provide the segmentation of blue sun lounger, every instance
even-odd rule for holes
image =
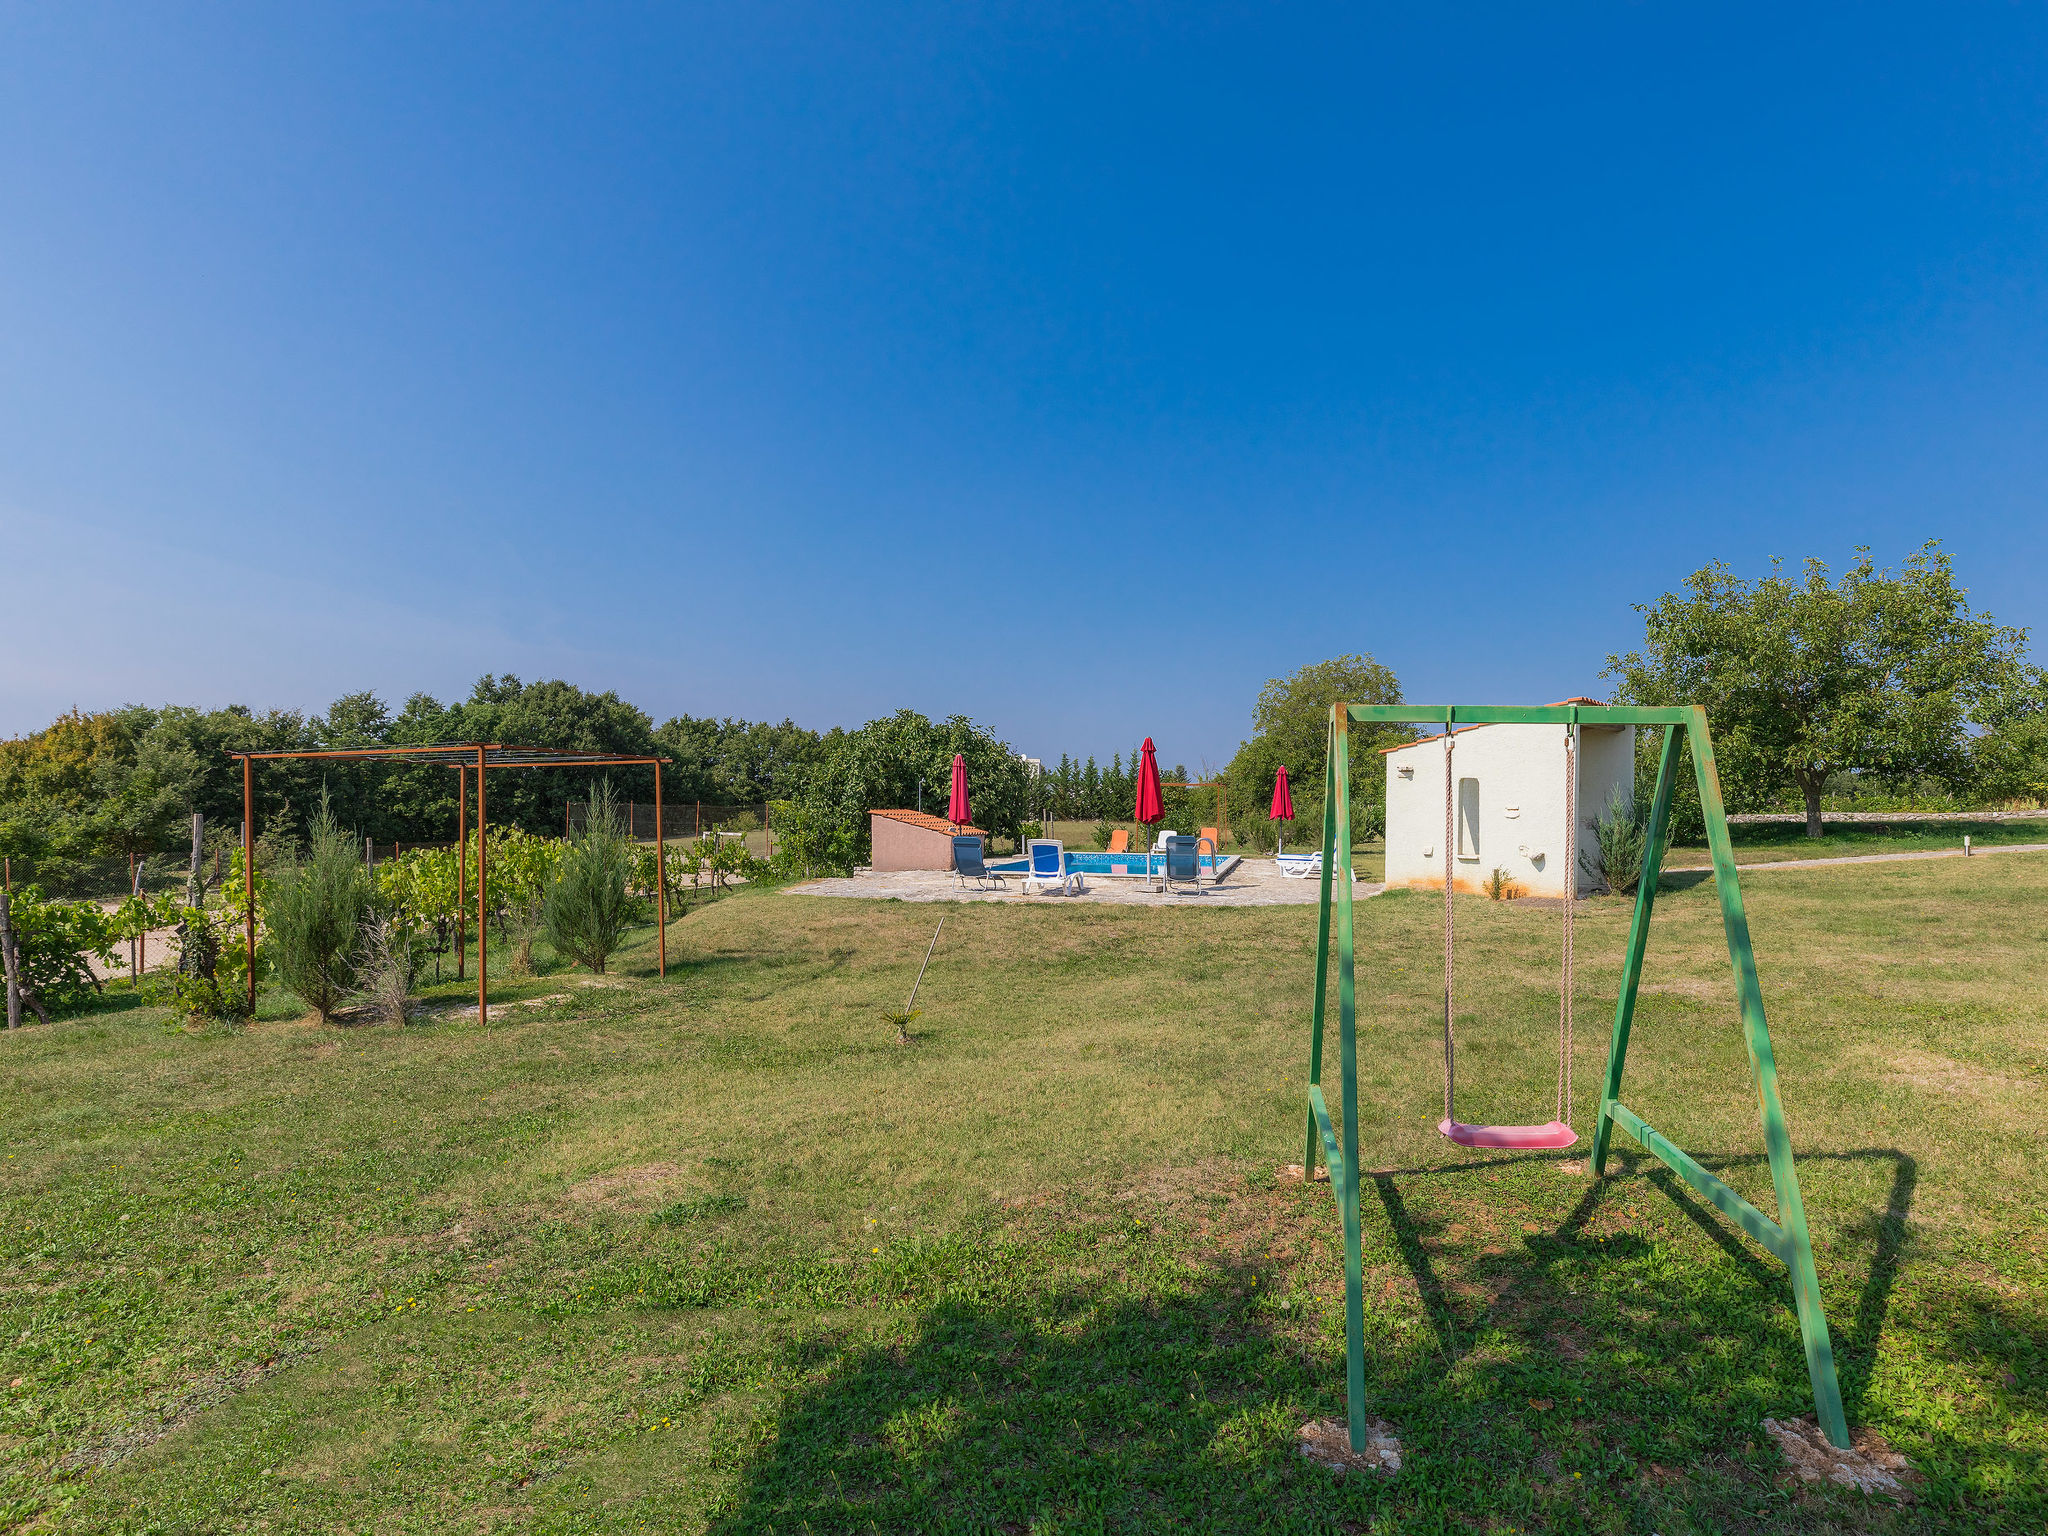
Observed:
[[[1200,845],[1206,840],[1196,836],[1175,834],[1166,837],[1160,890],[1169,893],[1176,885],[1188,888],[1193,894],[1199,894],[1201,887]]]
[[[957,882],[964,887],[971,880],[980,888],[1004,888],[1004,877],[988,868],[985,863],[982,837],[970,835],[957,835],[952,839],[954,867]]]

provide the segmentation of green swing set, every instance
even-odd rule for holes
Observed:
[[[1441,724],[1449,743],[1457,727],[1481,724],[1555,724],[1566,728],[1568,777],[1579,725],[1608,725],[1662,728],[1662,749],[1591,1154],[1594,1176],[1604,1175],[1612,1128],[1618,1125],[1789,1268],[1819,1425],[1833,1446],[1850,1445],[1812,1251],[1705,714],[1701,708],[1562,705],[1544,707],[1357,705],[1332,707],[1325,783],[1323,847],[1303,1178],[1312,1180],[1320,1149],[1339,1208],[1345,1248],[1348,1436],[1354,1453],[1367,1449],[1358,1138],[1357,1068],[1348,727],[1353,722]],[[1680,747],[1690,746],[1736,988],[1741,1022],[1758,1089],[1766,1151],[1779,1213],[1775,1222],[1620,1102],[1619,1095],[1655,895],[1667,842]],[[1570,1146],[1569,1080],[1562,1076],[1557,1119],[1543,1127],[1466,1126],[1452,1116],[1450,883],[1446,878],[1445,1105],[1441,1133],[1459,1145],[1483,1147]],[[1332,917],[1337,937],[1337,978],[1342,1121],[1340,1135],[1321,1090]],[[1566,902],[1564,1029],[1560,1073],[1568,1073],[1571,979],[1570,900]]]

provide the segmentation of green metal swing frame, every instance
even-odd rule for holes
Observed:
[[[1348,726],[1353,722],[1441,725],[1445,729],[1492,723],[1661,727],[1662,749],[1591,1154],[1593,1174],[1604,1175],[1613,1127],[1618,1125],[1789,1269],[1819,1425],[1833,1445],[1847,1449],[1849,1439],[1797,1173],[1779,1094],[1777,1075],[1705,712],[1700,707],[1338,705],[1331,710],[1325,790],[1315,989],[1310,1048],[1304,1183],[1313,1179],[1320,1148],[1340,1210],[1345,1249],[1348,1431],[1352,1450],[1365,1450],[1367,1430],[1359,1189],[1356,1021]],[[1656,891],[1668,840],[1671,803],[1682,744],[1691,750],[1746,1044],[1757,1083],[1765,1145],[1780,1217],[1773,1221],[1623,1104],[1619,1097]],[[1337,975],[1342,1122],[1340,1135],[1321,1090],[1332,915],[1338,936]]]

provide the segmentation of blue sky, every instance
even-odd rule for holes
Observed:
[[[1775,555],[1898,559],[1940,537],[1981,605],[2011,623],[2047,627],[2048,14],[2032,7],[958,7],[73,6],[0,8],[0,732],[123,701],[316,707],[349,688],[459,696],[485,670],[613,687],[650,710],[852,723],[900,706],[975,715],[1031,753],[1103,753],[1150,733],[1170,761],[1226,760],[1262,680],[1340,651],[1371,651],[1422,701],[1522,701],[1599,691],[1602,659],[1640,634],[1632,611],[1713,557],[1755,574]]]

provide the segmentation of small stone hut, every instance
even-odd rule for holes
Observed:
[[[1452,748],[1452,847],[1445,849],[1444,737],[1441,733],[1385,750],[1388,884],[1441,889],[1447,851],[1455,890],[1479,892],[1498,869],[1527,895],[1563,896],[1567,888],[1565,751],[1567,727],[1560,724],[1488,724],[1456,728]],[[1585,867],[1596,852],[1593,829],[1617,792],[1626,793],[1634,783],[1635,734],[1633,726],[1581,725],[1576,804],[1581,858],[1574,889],[1582,895],[1600,887]],[[1564,704],[1594,704],[1600,701],[1578,697]]]
[[[943,819],[910,809],[877,809],[870,812],[872,849],[871,866],[876,872],[904,870],[952,870],[952,841],[956,828]],[[959,835],[987,836],[980,828],[970,825],[957,827]]]

